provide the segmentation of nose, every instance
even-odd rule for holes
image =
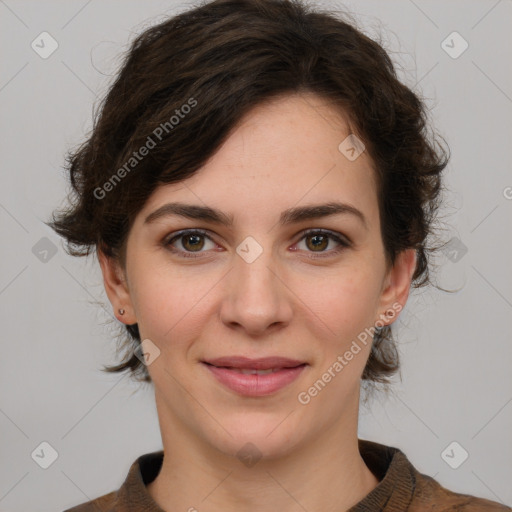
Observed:
[[[232,268],[226,277],[223,292],[223,297],[220,315],[223,323],[231,328],[240,330],[251,336],[263,336],[288,325],[291,319],[293,310],[292,306],[293,294],[286,282],[285,271],[277,263],[270,250],[264,251],[254,261],[249,262],[237,254],[234,259]]]

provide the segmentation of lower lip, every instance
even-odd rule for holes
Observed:
[[[255,374],[243,374],[231,369],[216,367],[209,364],[203,363],[212,373],[216,377],[218,381],[237,393],[246,396],[264,396],[272,394],[283,388],[295,380],[302,372],[307,365],[303,365],[293,368],[284,368],[276,372],[261,375]]]

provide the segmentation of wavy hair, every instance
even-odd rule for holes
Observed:
[[[285,94],[312,92],[340,108],[353,133],[362,139],[375,167],[382,238],[388,265],[392,265],[401,251],[412,248],[416,250],[417,262],[412,283],[415,288],[429,284],[429,253],[437,250],[429,242],[440,201],[441,176],[450,156],[435,137],[429,138],[426,106],[418,94],[400,82],[390,57],[381,45],[364,34],[349,17],[312,7],[300,0],[215,0],[195,7],[147,29],[133,40],[117,74],[94,118],[93,128],[85,141],[66,156],[66,167],[71,187],[68,207],[53,215],[49,225],[66,240],[66,251],[72,256],[87,256],[94,247],[124,265],[127,235],[136,216],[157,186],[188,179],[213,155],[243,116],[259,104]],[[399,368],[399,356],[390,325],[376,330],[369,358],[362,374],[363,381],[385,383]],[[147,368],[133,353],[141,342],[138,324],[123,326],[120,336],[121,346],[126,352],[121,363],[103,368],[108,372],[128,371],[147,382],[151,382]],[[131,161],[135,152],[156,138],[155,132],[162,137],[143,159]],[[127,162],[134,164],[131,171]]]

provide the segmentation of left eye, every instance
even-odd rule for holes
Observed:
[[[314,254],[310,256],[312,258],[329,256],[340,252],[351,245],[349,241],[344,237],[343,238],[332,232],[324,230],[311,230],[303,233],[298,243],[306,240],[306,250],[315,253],[323,253],[327,252],[328,254],[318,255]],[[215,246],[215,244],[206,231],[198,230],[186,230],[176,234],[176,235],[164,242],[164,245],[169,248],[172,252],[177,253],[182,257],[193,258],[201,257],[192,253],[201,253],[206,251],[201,251],[205,246],[204,238],[208,240]],[[338,247],[329,251],[325,250],[329,244],[329,241],[335,241],[338,245]],[[181,246],[184,250],[176,248],[174,244],[177,240],[181,240]]]
[[[305,241],[306,247],[309,249],[320,249],[319,251],[313,250],[312,253],[318,252],[323,253],[327,252],[329,254],[323,255],[325,254],[317,255],[315,254],[310,257],[326,257],[340,252],[344,249],[350,246],[350,243],[345,239],[329,231],[321,230],[314,230],[303,233],[303,235],[299,242]],[[338,245],[338,247],[329,251],[325,250],[331,240],[334,240]],[[312,242],[308,242],[309,239]]]

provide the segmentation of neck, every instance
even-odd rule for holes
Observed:
[[[279,510],[283,512],[295,512],[299,510],[323,510],[327,512],[344,512],[359,502],[380,483],[364,462],[359,452],[357,433],[357,408],[355,414],[343,421],[339,421],[328,429],[317,433],[300,446],[295,446],[287,453],[272,457],[263,457],[252,465],[243,463],[235,456],[219,451],[170,418],[166,418],[162,423],[171,428],[162,433],[165,454],[161,470],[156,479],[146,487],[155,502],[164,510],[174,510],[210,512],[233,512],[237,511],[258,512],[262,510]],[[159,410],[159,417],[163,418],[163,411]]]

